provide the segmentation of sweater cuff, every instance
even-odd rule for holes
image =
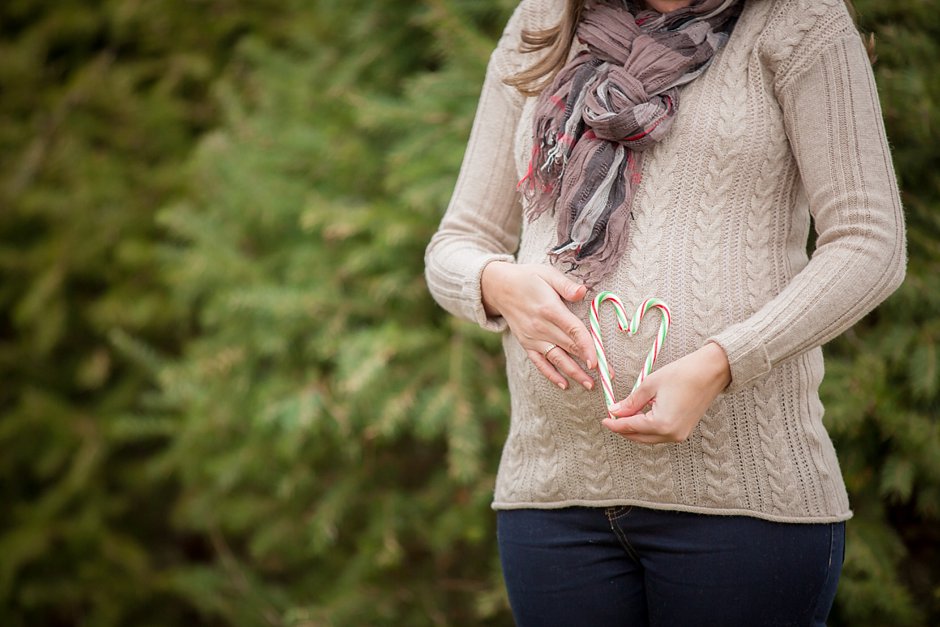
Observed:
[[[503,261],[515,264],[515,256],[503,254],[491,254],[482,257],[475,272],[469,273],[467,282],[463,284],[462,297],[471,306],[473,320],[485,330],[502,333],[508,328],[508,324],[502,316],[491,317],[487,314],[483,305],[481,283],[483,271],[489,263],[496,261]]]
[[[726,354],[729,362],[732,380],[724,391],[728,393],[739,391],[770,371],[772,365],[764,343],[760,337],[752,330],[732,326],[722,332],[708,338],[705,342],[713,342],[722,347]]]

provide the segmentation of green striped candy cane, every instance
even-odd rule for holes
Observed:
[[[610,302],[614,307],[619,329],[631,336],[637,333],[642,317],[651,309],[658,309],[662,315],[659,331],[631,392],[635,391],[649,374],[666,338],[671,321],[671,313],[667,304],[659,298],[648,298],[641,303],[631,319],[627,319],[626,309],[618,296],[610,291],[602,291],[593,300],[589,316],[590,329],[598,361],[598,368],[605,398],[608,408],[615,404],[610,368],[602,340],[599,319],[599,311],[601,303]]]

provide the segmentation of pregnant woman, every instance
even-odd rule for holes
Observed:
[[[433,297],[449,312],[503,334],[512,416],[495,486],[499,551],[513,614],[519,626],[638,625],[691,626],[824,625],[836,591],[851,510],[818,395],[824,372],[821,345],[847,329],[892,293],[905,277],[906,251],[902,209],[868,56],[844,0],[521,0],[491,58],[453,199],[426,252],[426,277]],[[662,298],[672,309],[672,324],[655,367],[639,388],[609,409],[593,372],[598,362],[587,326],[590,299],[602,290],[615,291],[630,310],[649,297]],[[633,338],[617,333],[613,316],[601,317],[617,394],[624,395],[642,367],[659,325],[649,320]],[[806,252],[811,225],[817,234],[811,255]]]

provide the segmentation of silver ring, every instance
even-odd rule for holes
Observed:
[[[553,349],[558,348],[557,344],[552,343],[546,350],[542,352],[543,357],[547,359],[547,357],[548,353],[552,351]]]

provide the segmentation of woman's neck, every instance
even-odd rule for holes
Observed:
[[[644,4],[650,9],[654,10],[661,13],[667,13],[679,9],[684,8],[692,4],[692,0],[644,0]]]

